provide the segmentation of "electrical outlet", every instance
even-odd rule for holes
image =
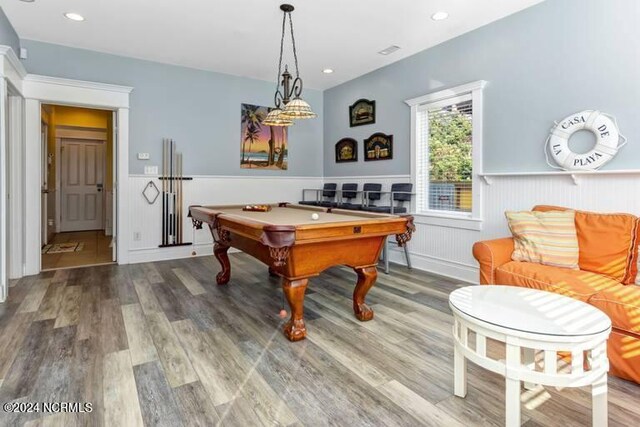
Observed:
[[[158,173],[158,166],[146,166],[145,165],[144,170],[145,175],[157,175]]]
[[[141,239],[141,232],[134,232],[133,240],[136,241],[140,241]]]
[[[138,159],[141,160],[149,160],[150,158],[150,154],[148,153],[138,153]]]

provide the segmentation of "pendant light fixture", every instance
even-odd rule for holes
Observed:
[[[314,118],[318,116],[311,109],[308,103],[301,98],[303,87],[303,83],[299,73],[297,54],[295,42],[293,25],[291,13],[294,9],[293,5],[283,4],[279,7],[283,12],[282,31],[278,71],[276,82],[276,90],[274,98],[275,107],[266,117],[262,124],[270,126],[289,126],[293,124],[293,120],[298,119]],[[284,42],[287,18],[288,18],[295,66],[295,78],[291,75],[286,64],[284,72],[282,72],[282,63],[284,48]]]

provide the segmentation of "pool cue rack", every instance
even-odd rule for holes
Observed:
[[[164,247],[185,246],[190,245],[193,243],[183,241],[183,181],[188,180],[192,180],[193,178],[183,176],[183,158],[182,153],[176,151],[176,144],[173,139],[165,138],[163,141],[163,157],[162,176],[159,177],[162,183],[162,243],[159,247]]]

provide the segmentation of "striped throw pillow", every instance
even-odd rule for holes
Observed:
[[[579,249],[575,223],[575,211],[558,211],[540,212],[532,211],[513,212],[507,211],[505,214],[514,239],[514,250],[511,260],[538,263],[551,266],[578,269],[579,255]]]

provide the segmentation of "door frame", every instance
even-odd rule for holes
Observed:
[[[61,208],[61,177],[60,173],[61,167],[61,155],[62,139],[69,139],[91,140],[102,141],[105,147],[104,172],[106,178],[106,163],[107,135],[108,129],[102,130],[80,129],[73,129],[66,127],[61,128],[56,128],[55,139],[55,160],[56,168],[55,205],[56,223],[55,221],[56,234],[61,232],[62,211]],[[103,191],[103,227],[106,227],[106,191]],[[115,163],[113,169],[115,173]],[[114,155],[113,160],[116,160]]]
[[[42,228],[41,235],[41,243],[45,246],[48,242],[48,191],[49,193],[48,184],[48,166],[49,162],[48,155],[48,138],[49,126],[43,119],[41,122],[41,166],[42,170],[41,175],[42,179],[41,183],[41,219],[40,223]]]
[[[9,278],[17,278],[23,275],[23,254],[22,197],[24,193],[22,185],[23,179],[22,159],[24,155],[24,108],[23,79],[27,73],[11,46],[0,45],[0,175],[0,233],[0,302],[5,302],[9,287]]]
[[[129,231],[130,227],[128,170],[129,160],[129,102],[131,87],[28,74],[24,79],[26,127],[25,145],[27,152],[32,153],[24,162],[25,170],[41,170],[34,163],[40,163],[41,146],[40,141],[41,103],[109,110],[117,112],[117,123],[114,123],[114,130],[117,135],[114,145],[117,154],[114,158],[114,168],[113,199],[116,205],[118,230],[114,230],[114,239],[117,244],[117,263],[126,265],[129,260]],[[41,270],[40,227],[32,227],[28,224],[40,224],[41,216],[39,189],[41,179],[40,174],[25,174],[25,275],[38,274]]]

